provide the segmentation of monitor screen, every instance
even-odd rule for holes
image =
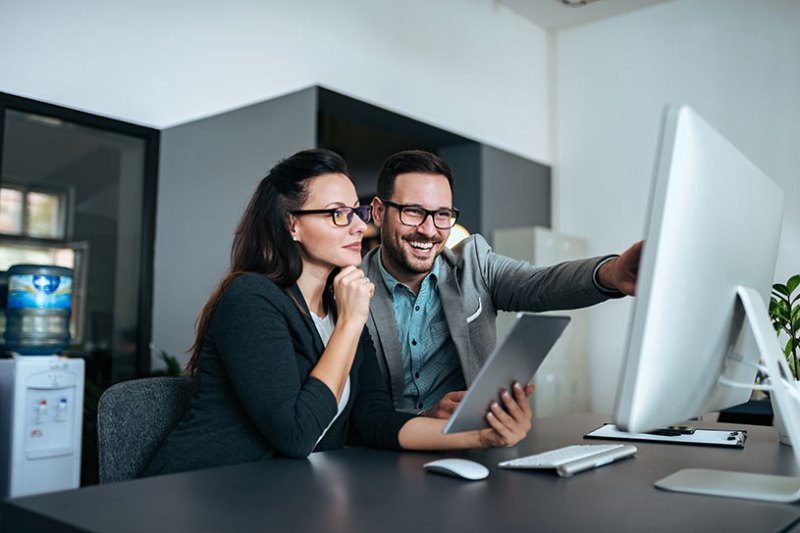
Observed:
[[[722,382],[754,383],[759,356],[737,294],[738,287],[752,288],[767,302],[773,281],[782,219],[783,191],[691,108],[684,106],[666,109],[652,188],[633,313],[614,415],[615,424],[628,431],[644,432],[748,401],[751,390],[732,387]]]

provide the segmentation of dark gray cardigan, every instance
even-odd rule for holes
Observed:
[[[412,416],[396,412],[377,365],[373,344],[366,328],[362,334],[350,374],[351,392],[347,406],[316,448],[314,444],[337,412],[336,398],[325,384],[309,375],[324,350],[324,346],[308,313],[302,313],[287,293],[265,277],[255,274],[244,274],[233,281],[225,291],[204,339],[197,370],[194,393],[186,416],[170,434],[142,475],[148,476],[258,460],[278,455],[301,458],[316,450],[336,449],[343,446],[349,423],[353,438],[364,445],[399,449],[398,431]],[[304,300],[296,285],[290,289],[298,302],[305,308]]]

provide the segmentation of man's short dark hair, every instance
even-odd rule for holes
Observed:
[[[388,157],[382,164],[378,175],[377,192],[378,197],[384,199],[390,199],[393,193],[395,180],[398,175],[408,173],[421,173],[442,175],[447,178],[451,193],[453,192],[453,182],[452,171],[448,165],[435,154],[420,150],[405,150]]]

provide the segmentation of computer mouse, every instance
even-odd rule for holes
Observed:
[[[470,480],[478,480],[485,479],[489,474],[489,469],[482,464],[474,461],[456,458],[446,458],[429,462],[424,464],[424,468],[428,471],[460,478]]]

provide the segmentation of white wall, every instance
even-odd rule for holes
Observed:
[[[318,84],[541,162],[549,162],[546,80],[545,32],[493,0],[228,0],[142,0],[134,2],[99,0],[0,0],[0,90],[163,129]]]
[[[618,251],[641,238],[663,106],[669,103],[686,103],[694,107],[784,189],[786,206],[776,279],[784,280],[800,270],[800,81],[800,2],[793,0],[678,0],[562,32],[557,36],[557,161],[555,166],[558,230],[588,238],[590,255]],[[611,412],[632,301],[610,302],[591,311],[590,354],[594,411]]]
[[[265,151],[262,158],[248,163],[255,170],[251,177],[225,175],[212,152],[195,159],[191,147],[180,144],[183,124],[193,131],[191,122],[293,92],[317,84],[526,157],[549,162],[550,142],[547,120],[546,32],[492,0],[337,0],[212,0],[186,0],[121,2],[100,0],[0,0],[0,90],[164,130],[159,188],[154,282],[153,353],[181,354],[192,343],[192,323],[210,288],[192,289],[192,280],[218,279],[228,253],[234,224],[254,184],[281,155]],[[242,206],[211,219],[200,209],[192,199],[222,193],[218,206]],[[224,249],[197,249],[215,242],[225,242]],[[274,124],[248,125],[254,132]],[[225,147],[239,137],[230,137],[220,145]],[[198,182],[206,182],[202,192],[195,189]],[[270,148],[292,144],[287,139]],[[185,169],[194,169],[190,180]]]

